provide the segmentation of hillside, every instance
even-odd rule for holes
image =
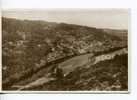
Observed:
[[[122,41],[127,41],[128,37],[127,38],[128,34],[127,30],[123,30],[109,29],[103,29],[104,31],[105,32],[109,34],[117,36],[122,39],[124,40]]]
[[[96,56],[108,52],[108,53],[112,51],[124,48],[127,48],[127,40],[123,39],[119,36],[111,34],[109,34],[108,30],[107,32],[102,29],[95,28],[91,27],[76,25],[72,24],[60,23],[41,21],[20,20],[9,18],[4,18],[3,16],[2,21],[2,75],[3,89],[6,90],[15,90],[18,88],[12,88],[15,86],[26,85],[42,77],[49,77],[49,73],[53,73],[56,68],[63,62],[76,56],[81,56],[87,54]],[[73,68],[69,67],[72,69],[70,72],[77,72],[77,67],[76,66],[80,65],[79,60],[74,64]],[[43,87],[42,90],[56,90],[56,88],[52,89],[52,85],[51,87],[49,81],[48,87],[50,88]],[[121,59],[122,58],[112,59],[112,70],[114,66],[113,64],[117,63],[117,59]],[[111,62],[104,61],[104,65],[107,62],[105,66],[109,66],[110,63]],[[81,66],[85,66],[84,57],[81,59],[81,63],[83,60],[83,65]],[[53,84],[59,84],[56,80]],[[127,60],[126,55],[124,59],[126,62]],[[53,80],[57,79],[52,77],[52,81]],[[127,37],[127,34],[123,35]],[[120,55],[118,56],[122,57],[124,56]],[[73,60],[69,62],[69,63],[73,62]],[[126,64],[124,68],[128,66]],[[100,70],[104,70],[104,66],[103,68]],[[69,88],[70,91],[73,88]],[[68,66],[64,64],[63,66]],[[58,87],[57,89],[62,89],[60,88]],[[118,65],[121,66],[122,64]],[[44,82],[47,81],[46,79]],[[35,90],[35,88],[32,89]],[[118,71],[120,70],[119,68]]]

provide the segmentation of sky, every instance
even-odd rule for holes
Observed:
[[[128,29],[129,25],[129,20],[130,14],[128,9],[26,9],[22,10],[16,9],[11,9],[7,10],[3,10],[2,12],[2,16],[4,17],[20,19],[25,20],[23,19],[34,20],[42,20],[50,22],[56,22],[60,23],[62,22],[71,24],[75,24],[87,26],[91,27],[102,28],[119,29]]]

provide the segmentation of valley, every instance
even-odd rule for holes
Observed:
[[[127,39],[128,35],[128,30],[121,30],[101,29],[93,27],[83,26],[72,24],[63,23],[49,22],[38,20],[20,20],[12,18],[7,18],[3,17],[2,20],[2,90],[37,90],[46,91],[50,90],[53,91],[57,91],[64,90],[62,91],[83,90],[100,90],[112,90],[116,91],[123,90],[123,91],[128,89],[128,43]]]

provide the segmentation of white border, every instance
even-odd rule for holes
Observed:
[[[8,94],[1,97],[2,100],[32,100],[43,100],[47,99],[52,100],[58,100],[56,99],[63,100],[77,100],[77,99],[81,100],[85,99],[86,100],[92,100],[90,99],[97,100],[136,100],[137,96],[137,43],[136,45],[137,41],[137,0],[1,0],[2,4],[2,8],[9,8],[7,9],[16,8],[131,8],[131,43],[130,43],[131,45],[129,50],[131,51],[130,59],[131,65],[130,63],[131,67],[130,69],[131,71],[132,72],[130,76],[131,78],[131,83],[130,81],[131,86],[131,90],[130,94],[108,94],[110,95],[102,94],[85,94],[87,95],[81,94],[76,94],[78,95],[72,94],[70,95],[66,94],[60,95],[62,94],[38,94],[16,94],[10,95]]]
[[[73,10],[71,11],[76,10],[94,10],[92,11],[97,10],[103,10],[101,9],[106,10],[128,10],[129,15],[127,16],[129,16],[128,23],[128,90],[126,91],[20,91],[14,90],[16,91],[10,90],[12,91],[6,91],[1,89],[1,93],[51,93],[55,94],[53,93],[65,94],[63,93],[69,94],[67,93],[71,94],[72,93],[77,94],[81,94],[96,93],[102,93],[100,94],[109,93],[117,93],[115,94],[121,93],[125,94],[126,93],[130,93],[131,88],[130,84],[131,80],[130,75],[131,77],[130,73],[131,75],[130,69],[130,65],[131,67],[129,56],[130,58],[130,40],[131,30],[130,32],[131,21],[130,17],[131,11],[129,8],[125,9],[119,8],[121,9],[117,8],[90,8],[92,9],[88,8],[83,8],[85,9],[79,8],[45,8],[47,9],[41,8],[37,8],[37,9],[35,8],[31,9],[33,8],[29,9],[14,8],[10,9],[6,8],[4,9],[2,9],[2,11],[6,11],[10,10],[17,11],[15,10],[20,11],[18,10],[23,11],[23,10],[25,11],[30,10],[28,11],[35,10],[46,10],[44,11],[49,10]],[[1,74],[2,76],[2,72],[1,70]],[[2,85],[0,86],[1,88],[2,86]]]

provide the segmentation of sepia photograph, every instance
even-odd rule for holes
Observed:
[[[111,8],[103,9],[66,9],[60,8],[62,9],[10,9],[2,10],[2,16],[1,20],[2,28],[2,91],[67,91],[71,91],[75,92],[80,91],[127,91],[129,90],[129,82],[128,49],[128,36],[130,33],[129,29],[130,25],[129,23],[130,13],[130,9],[109,9]]]

